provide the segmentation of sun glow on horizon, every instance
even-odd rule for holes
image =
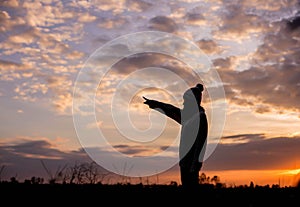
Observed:
[[[285,175],[300,175],[300,167],[299,169],[289,170],[285,171],[281,173],[278,174]]]

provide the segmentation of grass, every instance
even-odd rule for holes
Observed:
[[[95,202],[94,205],[100,206],[105,203],[111,205],[119,203],[126,206],[139,204],[148,205],[154,205],[158,206],[164,203],[177,205],[184,202],[186,206],[192,203],[197,206],[213,206],[217,205],[228,206],[279,206],[291,206],[300,202],[300,188],[296,187],[274,188],[258,186],[254,187],[227,187],[217,188],[213,185],[201,185],[196,189],[192,191],[185,191],[181,186],[169,185],[145,185],[139,184],[135,185],[127,184],[116,184],[112,185],[94,184],[37,184],[15,183],[6,182],[0,184],[1,195],[3,203],[6,198],[10,205],[16,202],[22,201],[22,205],[30,204],[41,202],[45,204],[55,203],[60,204],[66,203],[69,205],[72,203],[77,204],[83,202],[83,204],[91,203]]]

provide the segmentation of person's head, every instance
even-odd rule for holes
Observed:
[[[198,107],[201,103],[202,99],[202,92],[204,89],[203,85],[199,83],[194,87],[190,88],[184,92],[183,97],[184,102],[183,103],[184,107],[191,107],[197,105]]]

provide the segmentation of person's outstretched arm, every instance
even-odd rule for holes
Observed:
[[[150,107],[148,108],[154,109],[162,113],[163,113],[174,120],[178,123],[181,124],[181,109],[170,104],[165,103],[157,101],[158,100],[153,100],[143,97],[145,100],[144,104],[146,104]]]

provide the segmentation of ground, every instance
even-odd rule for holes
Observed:
[[[59,205],[95,205],[100,206],[100,204],[111,205],[122,205],[126,206],[143,205],[153,205],[157,206],[162,205],[175,205],[177,206],[181,204],[187,206],[191,204],[198,206],[214,206],[218,205],[227,206],[247,206],[251,207],[258,206],[294,206],[300,203],[300,189],[293,187],[280,188],[260,187],[253,187],[217,188],[212,185],[202,185],[192,191],[185,191],[181,186],[163,185],[109,185],[93,184],[89,185],[57,184],[52,185],[48,184],[22,184],[2,183],[0,186],[2,201],[3,203],[29,205],[36,204]]]

